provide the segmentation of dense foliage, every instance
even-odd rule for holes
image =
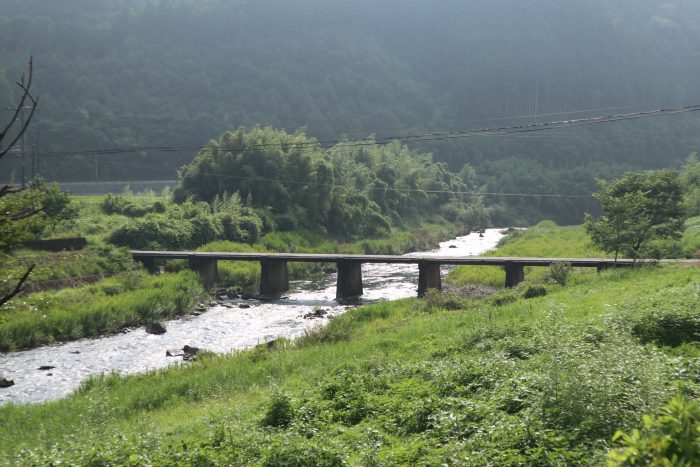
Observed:
[[[36,0],[0,0],[0,109],[13,103],[11,84],[20,74],[29,54],[35,54],[37,91],[43,101],[27,140],[42,153],[131,146],[197,148],[227,129],[262,124],[291,129],[306,126],[310,136],[326,140],[502,126],[696,103],[699,66],[694,58],[700,32],[700,5],[697,1],[621,0],[543,1],[526,3],[516,0],[493,2],[453,0],[439,2],[349,0],[319,1],[121,0],[75,0],[56,5]],[[617,176],[628,170],[679,166],[685,156],[698,148],[699,123],[692,116],[679,116],[505,137],[488,137],[417,143],[415,148],[432,153],[456,171],[469,162],[490,192],[588,194],[595,189],[594,178]],[[37,166],[44,175],[63,179],[172,179],[197,150],[170,152],[155,149],[123,154],[41,157]],[[494,197],[488,201],[508,204],[510,220],[530,221],[547,217],[574,224],[594,205],[577,199]],[[2,164],[3,179],[19,172],[18,165]]]
[[[302,132],[292,134],[267,128],[256,127],[248,131],[225,132],[217,141],[212,141],[195,158],[193,162],[182,169],[180,185],[173,191],[176,202],[189,198],[216,203],[233,193],[240,196],[248,206],[263,210],[268,209],[276,226],[282,230],[293,230],[299,227],[314,229],[342,238],[374,237],[389,234],[392,225],[403,225],[441,216],[449,220],[474,225],[485,225],[490,219],[478,195],[474,171],[467,165],[457,174],[450,172],[445,164],[433,162],[430,155],[416,153],[397,143],[382,146],[341,143],[325,151]]]
[[[272,225],[265,225],[258,212],[252,209],[242,206],[239,195],[235,194],[231,196],[226,195],[212,203],[187,201],[180,204],[167,203],[159,200],[150,205],[134,204],[130,203],[127,198],[118,196],[107,196],[100,207],[107,214],[119,213],[133,218],[111,232],[108,239],[112,244],[139,249],[179,249],[194,248],[216,240],[227,240],[236,242],[255,243],[263,231],[272,231]]]
[[[658,466],[667,465],[694,466],[700,458],[700,407],[697,402],[680,397],[676,397],[654,414],[644,416],[644,426],[643,430],[634,429],[629,435],[620,431],[614,437],[622,447],[610,453],[610,465],[615,466],[648,465]]]

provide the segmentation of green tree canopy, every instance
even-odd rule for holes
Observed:
[[[211,201],[225,194],[237,193],[252,208],[270,210],[278,225],[288,225],[290,219],[300,226],[311,229],[319,229],[340,237],[376,236],[388,232],[391,226],[436,217],[443,206],[450,205],[450,220],[469,223],[475,220],[475,210],[466,206],[478,199],[475,172],[468,165],[458,173],[449,172],[445,164],[433,162],[431,155],[414,152],[396,142],[378,146],[372,139],[362,143],[340,143],[326,150],[301,130],[292,134],[269,127],[256,126],[249,131],[242,129],[222,134],[218,141],[212,141],[181,172],[180,184],[174,192],[175,201],[181,202],[191,197],[199,201]],[[478,203],[480,220],[485,209]]]
[[[682,206],[683,188],[678,172],[671,170],[650,172],[630,172],[619,178],[608,182],[599,180],[601,190],[593,196],[600,202],[605,214],[594,220],[590,215],[586,214],[585,227],[595,244],[605,252],[614,253],[616,259],[620,254],[635,258],[643,256],[645,247],[652,239],[680,237],[683,229],[684,213]]]

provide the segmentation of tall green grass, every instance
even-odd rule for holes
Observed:
[[[144,273],[129,273],[111,278],[95,285],[64,290],[57,292],[41,292],[15,300],[0,313],[0,351],[28,348],[55,342],[102,335],[115,332],[126,327],[141,325],[151,320],[170,318],[192,312],[195,303],[204,295],[195,272],[184,271],[177,274],[167,274],[159,276],[149,276]]]
[[[10,464],[67,464],[338,465],[339,460],[351,465],[400,465],[481,464],[486,459],[498,465],[602,465],[616,429],[628,430],[639,425],[643,414],[653,411],[681,389],[698,391],[696,362],[656,343],[638,340],[638,326],[648,323],[657,330],[664,316],[698,316],[700,293],[695,270],[677,267],[610,271],[584,276],[572,286],[550,288],[547,296],[497,305],[491,301],[465,300],[455,311],[412,299],[354,309],[296,342],[281,341],[271,349],[265,345],[226,356],[206,356],[192,365],[127,377],[115,375],[93,378],[73,397],[48,404],[0,407],[0,460]],[[650,322],[649,313],[653,308],[660,320]]]

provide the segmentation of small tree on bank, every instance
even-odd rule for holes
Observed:
[[[599,180],[601,190],[593,196],[601,205],[606,214],[594,220],[588,213],[585,219],[585,227],[595,245],[605,252],[614,254],[616,261],[620,254],[636,259],[642,257],[648,243],[653,240],[667,238],[679,238],[683,230],[684,218],[682,205],[683,197],[683,188],[678,172],[671,170],[652,172],[630,172],[619,178],[608,182]]]

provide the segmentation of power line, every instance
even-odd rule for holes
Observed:
[[[322,149],[328,149],[337,146],[342,148],[368,146],[385,145],[394,142],[407,143],[458,139],[481,136],[497,136],[521,133],[529,133],[581,126],[597,125],[615,122],[694,112],[700,111],[700,104],[679,107],[659,109],[622,114],[575,119],[547,122],[459,131],[425,133],[419,134],[390,136],[371,139],[353,140],[313,140],[301,143],[293,143],[283,146],[289,149],[317,148]],[[38,153],[39,157],[65,157],[69,156],[119,154],[147,151],[164,152],[185,152],[200,151],[208,146],[143,146],[125,148],[125,147],[94,150],[68,151]],[[221,152],[243,152],[247,150],[281,146],[281,143],[259,143],[248,145],[244,147],[218,147]]]
[[[539,194],[537,193],[519,193],[497,192],[444,190],[380,187],[371,187],[370,191],[387,191],[405,193],[419,193],[460,195],[481,196],[506,197],[578,199],[593,199],[592,195]],[[240,180],[251,180],[254,182],[275,182],[283,184],[304,185],[309,185],[313,181],[305,181],[278,179],[256,175],[252,177],[232,175],[223,173],[205,172],[200,172],[197,173],[201,175]],[[132,164],[123,164],[131,167],[152,170],[159,170],[162,168],[157,167]],[[337,188],[343,188],[343,185],[331,185],[315,184],[316,187]],[[109,163],[114,163],[114,161],[106,161]]]

